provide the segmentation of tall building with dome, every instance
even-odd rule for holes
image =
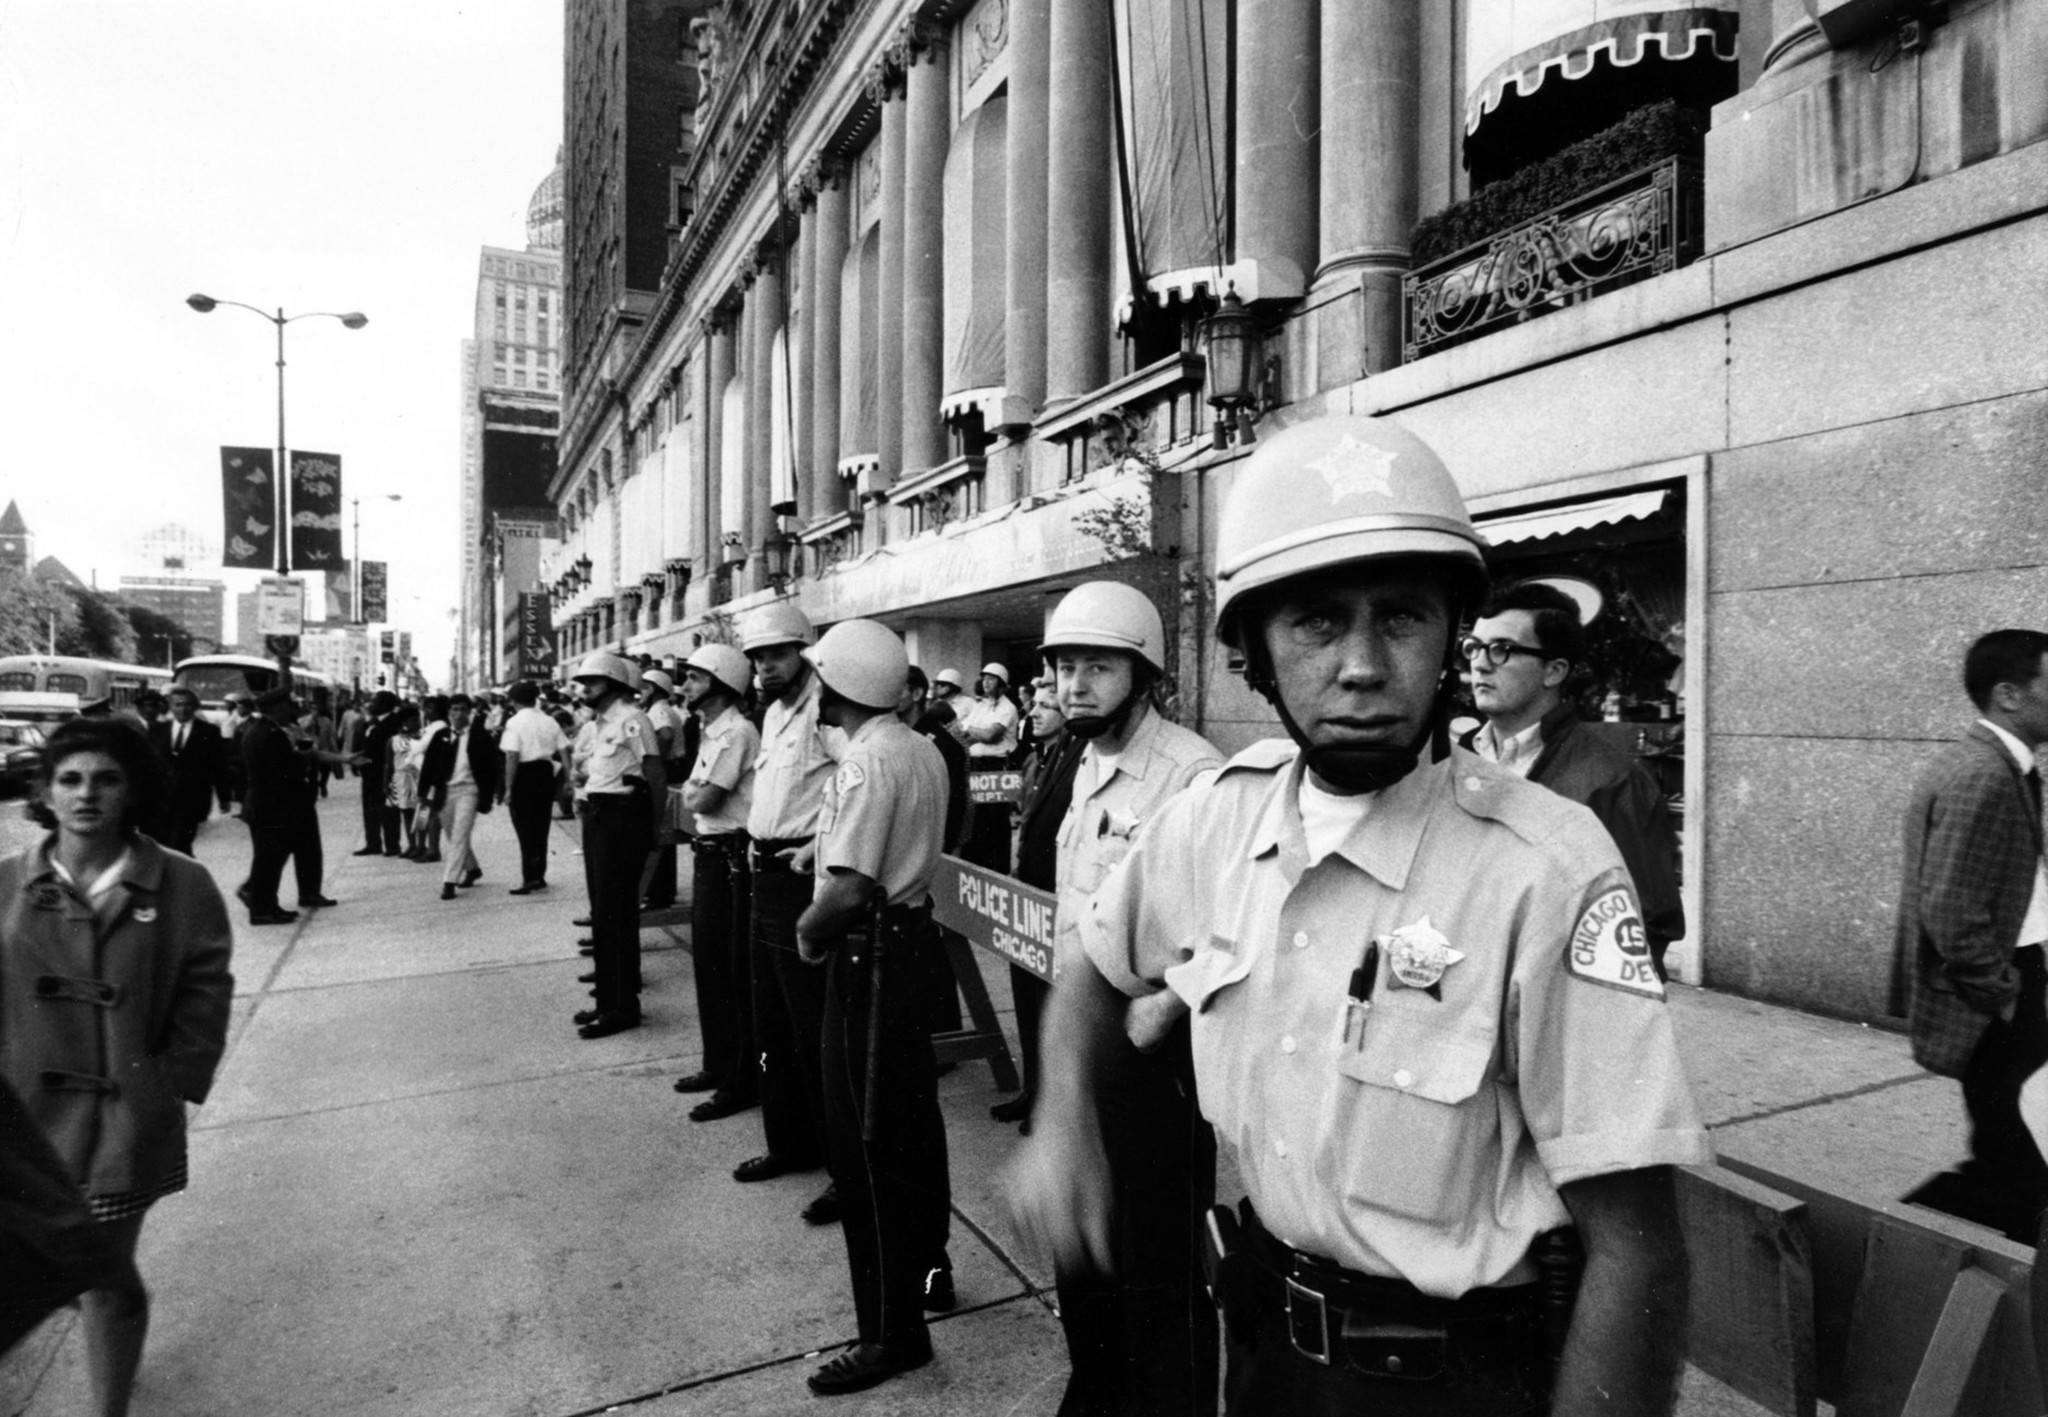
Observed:
[[[462,572],[458,649],[459,687],[475,688],[508,678],[500,651],[505,620],[517,613],[519,593],[537,590],[540,543],[553,534],[555,514],[549,500],[559,415],[563,187],[559,151],[555,166],[532,193],[527,212],[528,245],[522,251],[485,245],[481,250],[471,336],[463,341],[460,560]]]

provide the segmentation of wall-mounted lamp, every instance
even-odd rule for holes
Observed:
[[[762,550],[767,580],[778,590],[782,589],[792,577],[798,573],[800,566],[801,545],[796,538],[779,527],[764,540]]]
[[[1240,441],[1251,442],[1252,407],[1260,393],[1257,386],[1261,370],[1257,321],[1232,289],[1226,293],[1217,311],[1201,322],[1209,403],[1219,411],[1214,428],[1214,447],[1220,451],[1229,445],[1229,426],[1234,417]]]
[[[591,583],[592,562],[588,555],[580,556],[572,565],[578,578],[579,588],[586,587]]]

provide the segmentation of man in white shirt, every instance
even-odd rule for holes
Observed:
[[[523,896],[546,889],[547,846],[559,773],[569,772],[569,740],[555,720],[538,708],[538,688],[528,680],[512,685],[508,695],[515,709],[499,737],[499,747],[503,757],[508,807],[520,848],[522,882],[509,893]]]

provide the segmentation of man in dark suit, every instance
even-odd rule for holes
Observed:
[[[251,925],[285,924],[297,920],[297,913],[283,909],[277,896],[284,868],[294,853],[295,837],[303,803],[310,796],[303,762],[288,731],[299,715],[299,707],[288,687],[269,690],[255,701],[256,711],[238,733],[243,769],[241,817],[249,831],[253,847],[249,877],[236,892],[251,912]]]
[[[387,690],[379,690],[369,701],[367,721],[356,730],[355,740],[344,745],[346,750],[364,759],[359,768],[364,844],[353,855],[400,855],[398,821],[387,818],[384,808],[389,778],[389,743],[396,729],[395,712],[400,703],[396,695]]]
[[[1659,979],[1666,977],[1664,958],[1670,942],[1686,934],[1677,863],[1679,846],[1664,794],[1648,768],[1627,748],[1584,728],[1577,709],[1565,696],[1565,685],[1587,659],[1584,628],[1577,602],[1554,586],[1525,582],[1496,591],[1480,611],[1470,634],[1459,643],[1459,655],[1469,665],[1474,704],[1488,721],[1463,740],[1463,746],[1594,811],[1620,851],[1638,893],[1646,942]]]
[[[1905,1198],[2003,1232],[2021,1244],[2035,1243],[2048,1202],[2048,1166],[2022,1120],[2018,1102],[2021,1085],[2048,1060],[2048,971],[2042,948],[2048,940],[2048,870],[2044,870],[2040,783],[2035,754],[2048,737],[2048,633],[2003,629],[1980,638],[1965,656],[1964,685],[1982,716],[1961,741],[1943,750],[1917,782],[1906,819],[1904,872],[1896,940],[1897,962],[1912,986],[1909,1019],[1914,1059],[1933,1073],[1959,1078],[1971,1124],[1971,1156],[1955,1169],[1937,1175]]]
[[[149,739],[170,769],[170,784],[160,838],[163,845],[189,855],[193,850],[197,830],[210,814],[216,796],[226,802],[229,788],[225,745],[219,728],[198,715],[199,700],[189,688],[175,687],[168,694],[170,717],[149,723]]]

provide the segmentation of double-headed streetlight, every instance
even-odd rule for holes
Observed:
[[[277,344],[277,439],[274,478],[277,572],[281,577],[290,573],[287,454],[286,448],[284,376],[286,362],[284,355],[284,330],[286,325],[298,319],[332,317],[348,329],[359,329],[367,324],[367,317],[359,312],[307,312],[287,317],[281,308],[274,313],[237,301],[220,299],[196,293],[187,297],[186,304],[199,313],[209,313],[223,305],[247,310],[274,324]]]

